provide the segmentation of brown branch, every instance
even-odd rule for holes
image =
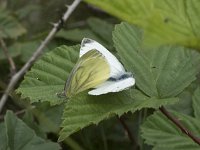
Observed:
[[[31,57],[25,64],[11,79],[9,83],[7,88],[6,88],[5,92],[1,98],[0,103],[0,114],[7,100],[8,96],[10,93],[14,88],[17,83],[23,76],[26,72],[32,65],[42,53],[47,44],[50,42],[55,35],[61,28],[62,27],[64,22],[66,22],[72,13],[82,0],[74,0],[74,2],[70,5],[68,7],[67,11],[65,12],[63,16],[58,22],[54,24],[54,26],[45,39],[37,49]]]
[[[134,146],[134,148],[135,150],[139,150],[140,148],[136,140],[132,134],[128,126],[125,122],[122,117],[119,117],[117,116],[118,119],[121,124],[126,132],[127,132],[127,134],[130,140]]]
[[[14,75],[16,71],[16,67],[14,62],[12,58],[9,54],[8,49],[5,42],[1,37],[0,39],[0,43],[5,56],[7,59],[10,65],[11,76],[12,75]]]
[[[183,126],[179,120],[170,114],[170,112],[168,112],[165,108],[165,106],[164,108],[163,106],[158,109],[170,120],[185,134],[189,137],[196,143],[199,145],[200,145],[200,138],[198,138],[191,133],[187,128]]]

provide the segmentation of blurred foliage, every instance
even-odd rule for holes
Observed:
[[[0,38],[17,38],[19,36],[24,34],[25,32],[26,34],[26,29],[19,23],[17,19],[12,16],[10,12],[4,9],[1,9],[0,7]]]
[[[10,96],[3,113],[0,117],[0,150],[14,149],[58,149],[81,150],[116,150],[133,149],[138,150],[137,145],[142,150],[160,149],[180,150],[187,149],[195,150],[200,148],[164,116],[158,112],[154,112],[159,106],[164,105],[171,111],[173,115],[179,118],[184,125],[196,135],[200,135],[199,122],[200,106],[199,71],[200,55],[198,51],[200,47],[199,43],[200,9],[200,2],[196,0],[180,0],[176,1],[170,0],[122,0],[85,0],[86,3],[81,3],[64,26],[46,48],[43,55],[26,74],[22,82],[17,84],[17,93],[21,93],[20,97],[13,92]],[[0,38],[5,41],[9,54],[14,60],[18,70],[27,61],[43,40],[52,27],[52,22],[58,21],[66,9],[65,5],[70,4],[72,0],[45,1],[41,0],[23,0],[19,1],[7,0],[0,0]],[[81,93],[69,101],[57,97],[56,93],[62,92],[66,80],[69,73],[78,59],[79,45],[83,37],[87,37],[96,40],[118,57],[128,71],[133,72],[136,79],[136,88],[118,93],[99,96],[88,96],[86,92]],[[10,77],[9,65],[0,45],[0,96],[6,87]],[[121,117],[127,125],[135,139],[135,143],[131,142],[125,130],[116,115]],[[126,21],[116,26],[120,22],[118,19]],[[117,19],[109,15],[105,12],[117,17]]]
[[[1,142],[1,149],[23,150],[36,150],[34,149],[43,150],[50,149],[55,150],[61,149],[60,148],[59,144],[50,142],[43,139],[37,136],[34,131],[27,126],[24,122],[16,117],[12,112],[8,111],[7,112],[5,116],[5,120],[4,124],[1,124],[1,129],[0,127],[1,133],[1,141],[5,141],[3,142]]]
[[[200,24],[199,17],[200,19],[200,1],[196,0],[179,0],[175,1],[171,0],[150,0],[152,1],[146,0],[122,0],[124,1],[118,0],[84,0],[87,2],[96,6],[117,17],[121,19],[140,26],[144,29],[145,34],[144,38],[144,42],[146,46],[157,46],[165,44],[177,44],[189,47],[193,47],[199,49],[200,49],[200,34],[199,30]]]
[[[153,145],[155,150],[167,150],[171,149],[176,150],[197,150],[199,149],[199,145],[183,133],[169,120],[162,114],[157,112],[149,117],[148,118],[142,126],[141,129],[142,135],[144,138],[146,143]],[[178,113],[171,113],[175,116],[181,121],[183,125],[193,133],[196,135],[200,135],[200,129],[199,125],[200,121],[192,117]]]
[[[96,18],[88,18],[90,19],[86,20],[86,25],[90,28],[86,28],[80,29],[78,28],[70,30],[61,30],[61,31],[57,33],[56,37],[64,38],[64,39],[73,41],[78,42],[79,42],[85,37],[93,39],[98,42],[103,44],[104,46],[110,50],[113,50],[112,34],[113,28],[114,30],[114,25],[103,20]]]

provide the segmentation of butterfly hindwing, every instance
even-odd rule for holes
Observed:
[[[121,80],[115,81],[107,81],[102,84],[95,89],[92,90],[88,92],[88,94],[93,95],[99,95],[108,93],[113,92],[118,92],[128,88],[134,85],[135,83],[135,79],[133,77],[129,77]]]
[[[75,66],[71,72],[65,85],[65,86],[64,90],[65,94],[68,98],[80,92],[84,91],[88,89],[93,88],[100,84],[104,82],[109,78],[110,70],[109,66],[106,59],[105,58],[100,52],[94,49],[93,49],[83,55],[79,59]]]

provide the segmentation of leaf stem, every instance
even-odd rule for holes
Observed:
[[[17,73],[13,75],[2,97],[1,96],[0,105],[0,114],[7,100],[8,96],[10,93],[14,88],[17,83],[23,76],[26,72],[33,64],[42,53],[44,49],[47,45],[53,38],[58,31],[62,28],[64,22],[66,22],[72,13],[82,0],[74,0],[72,4],[68,6],[68,8],[67,10],[62,17],[57,23],[53,24],[53,28],[52,29],[49,33],[45,39],[36,50],[32,56],[31,57]]]
[[[8,49],[5,42],[1,37],[0,39],[0,43],[5,56],[6,56],[7,59],[10,65],[11,76],[12,75],[14,75],[16,71],[16,66],[12,58],[9,54]]]
[[[20,110],[14,113],[16,116],[24,114],[26,112],[27,108]],[[4,120],[5,115],[0,115],[0,121],[3,120]],[[36,106],[32,106],[28,109],[34,109],[35,107]]]
[[[199,145],[200,145],[200,138],[198,138],[191,133],[187,128],[183,126],[179,120],[170,114],[170,112],[168,112],[165,108],[165,106],[164,108],[163,106],[158,109],[170,120],[184,133],[189,137],[196,143]]]
[[[130,140],[134,145],[134,149],[137,150],[141,149],[140,148],[136,140],[132,134],[128,126],[125,122],[122,117],[117,117],[119,121],[123,127],[124,129],[127,133]]]

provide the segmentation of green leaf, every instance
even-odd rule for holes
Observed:
[[[38,41],[30,41],[26,42],[16,42],[12,45],[8,47],[9,53],[11,57],[17,57],[21,55],[21,60],[24,62],[26,62],[30,57],[36,49],[38,47],[39,43]],[[7,59],[3,53],[4,52],[0,51],[0,59]]]
[[[4,9],[0,9],[0,38],[16,38],[21,35],[25,33],[26,33],[26,29],[17,21],[17,19],[12,16],[11,13]]]
[[[200,33],[199,29],[200,25],[200,8],[199,10],[200,5],[200,1],[196,0],[180,0],[176,1],[168,0],[150,0],[152,1],[146,0],[100,0],[102,1],[96,0],[86,0],[86,2],[92,4],[121,19],[133,24],[139,25],[145,29],[145,42],[149,47],[149,45],[154,46],[166,44],[178,44],[190,47],[200,48]]]
[[[198,87],[195,91],[193,95],[192,102],[192,104],[194,112],[194,116],[198,119],[200,120],[200,88]]]
[[[9,55],[13,58],[18,57],[21,53],[22,52],[18,49],[14,49],[10,48],[13,46],[9,47],[8,46],[8,51]],[[1,47],[0,48],[0,60],[6,60],[7,59]]]
[[[38,120],[37,118],[37,122],[36,124],[35,119],[33,114],[34,113],[30,112],[34,110],[26,110],[26,111],[22,119],[23,122],[26,123],[27,126],[34,130],[35,134],[40,137],[46,139],[47,137],[46,133],[42,131],[41,127],[38,125]]]
[[[121,115],[125,112],[131,111],[133,112],[137,110],[141,109],[145,107],[152,108],[157,108],[162,105],[172,104],[177,102],[178,98],[172,98],[160,99],[153,97],[150,98],[135,90],[134,91],[130,91],[115,93],[99,96],[89,96],[86,92],[76,96],[69,100],[66,106],[63,117],[63,128],[61,132],[60,140],[62,140],[68,136],[76,131],[89,125],[92,123],[97,124],[102,120],[114,115],[114,114]],[[45,54],[31,69],[25,76],[24,80],[17,91],[21,93],[23,98],[28,97],[30,98],[31,102],[35,102],[42,101],[40,102],[48,101],[52,104],[59,104],[65,100],[58,97],[56,93],[62,92],[66,79],[69,73],[76,62],[78,58],[79,52],[79,46],[72,47],[62,46],[50,52]]]
[[[56,150],[60,149],[60,147],[57,143],[49,142],[51,141],[46,141],[43,139],[39,137],[37,137],[33,130],[28,127],[23,121],[19,119],[10,111],[9,110],[6,114],[5,119],[5,125],[1,125],[2,127],[0,130],[2,130],[1,133],[3,133],[0,138],[4,137],[2,138],[4,139],[0,141],[1,143],[1,147],[4,147],[0,150],[5,150],[9,149],[14,150],[36,150],[34,149],[41,150],[45,150],[49,149]],[[2,136],[3,134],[5,135],[6,133],[6,136]]]
[[[24,42],[16,42],[12,45],[8,47],[9,55],[14,58],[20,56],[20,60],[22,60],[22,62],[26,62],[32,55],[33,53],[37,48],[40,42],[38,41],[28,41]],[[0,60],[3,59],[1,60],[7,59],[4,54],[2,50],[0,48]],[[46,47],[45,51],[49,50]]]
[[[178,95],[176,96],[179,98],[179,102],[178,102],[175,104],[167,106],[166,108],[171,110],[174,111],[184,114],[191,116],[195,116],[192,114],[194,114],[194,110],[192,106],[193,104],[193,100],[194,92],[197,88],[199,83],[198,84],[198,79],[196,80],[185,89]]]
[[[200,47],[200,34],[199,30],[200,24],[199,17],[200,19],[200,11],[199,9],[200,5],[200,1],[194,0],[187,1],[187,0],[172,1],[170,0],[162,0],[158,2],[154,1],[154,12],[153,12],[151,17],[147,20],[149,24],[147,28],[145,28],[146,30],[145,42],[149,45],[153,45],[172,44],[179,44],[185,46],[197,48],[199,49]]]
[[[25,42],[15,43],[16,44],[12,45],[11,49],[12,51],[17,50],[21,52],[21,59],[24,63],[25,62],[31,57],[33,53],[37,48],[40,43],[39,41],[29,41]]]
[[[89,18],[87,21],[88,24],[91,29],[95,34],[99,36],[101,40],[100,42],[102,41],[103,43],[101,44],[111,45],[113,43],[112,38],[112,32],[114,28],[114,25],[103,20],[96,18]]]
[[[63,120],[62,127],[63,127],[60,133],[59,141],[61,141],[73,133],[91,124],[98,124],[100,121],[108,118],[115,115],[121,115],[124,113],[129,111],[134,112],[141,109],[146,107],[149,108],[157,108],[162,105],[172,104],[177,102],[179,100],[176,98],[162,99],[150,98],[144,95],[140,92],[137,90],[127,90],[127,91],[116,93],[112,93],[104,95],[98,96],[90,96],[86,93],[81,95],[77,95],[77,96],[71,99],[70,99],[66,105],[63,116]]]
[[[81,29],[75,28],[77,29],[65,30],[60,30],[56,35],[56,37],[60,38],[64,38],[64,39],[73,41],[78,42],[79,42],[85,37],[86,37],[97,40],[99,38],[89,29]]]
[[[167,118],[162,114],[157,112],[149,117],[147,119],[141,128],[142,137],[144,138],[146,143],[154,146],[153,150],[181,150],[197,150],[199,149],[199,145],[194,142],[193,140],[183,133]],[[184,126],[196,136],[198,137],[200,134],[200,121],[196,119],[189,116],[173,112],[172,115],[173,115],[179,119]]]
[[[150,16],[150,11],[151,13],[152,5],[153,1],[145,0],[122,0],[124,1],[118,0],[100,0],[102,1],[96,0],[84,0],[87,2],[98,7],[107,12],[117,17],[130,23],[144,24],[143,23],[143,22],[147,16]]]
[[[46,137],[49,133],[53,133],[54,134],[53,137],[58,135],[58,131],[60,130],[61,118],[63,111],[65,105],[59,105],[53,106],[51,107],[48,102],[44,102],[46,103],[39,103],[35,104],[36,106],[36,108],[32,109],[26,111],[26,113],[23,117],[23,121],[32,129],[34,130],[37,136],[41,137],[46,139],[48,137]],[[64,142],[67,146],[74,150],[82,150],[81,146],[74,140],[72,138],[68,137]],[[37,123],[35,122],[35,118],[37,121]],[[36,117],[34,118],[32,117]]]
[[[36,12],[41,11],[42,7],[40,5],[36,4],[32,4],[30,5],[26,5],[22,7],[21,7],[17,10],[15,11],[17,12],[15,12],[17,16],[21,19],[26,19],[26,17],[29,17],[32,12]]]
[[[66,100],[63,98],[59,98],[56,94],[62,92],[64,88],[64,85],[68,75],[76,62],[78,58],[79,52],[79,46],[69,47],[65,46],[61,46],[50,52],[45,55],[37,62],[34,65],[31,69],[25,76],[23,81],[20,86],[17,90],[18,93],[22,93],[22,98],[24,98],[29,97],[31,102],[31,103],[41,101],[41,102],[48,101],[52,104],[59,104]]]
[[[178,102],[175,104],[168,106],[167,107],[168,109],[181,113],[189,115],[193,116],[191,115],[193,115],[192,102],[192,93],[188,90],[184,90],[184,91],[180,93],[177,97],[180,99],[179,102]]]
[[[63,30],[59,31],[56,35],[56,37],[63,38],[67,40],[75,41],[76,42],[81,42],[83,38],[87,37],[97,41],[106,47],[110,50],[114,49],[113,48],[112,36],[112,32],[114,28],[114,25],[105,21],[101,19],[95,18],[89,18],[86,22],[87,28],[79,29],[79,28],[68,30]]]
[[[163,46],[158,48],[150,49],[144,48],[142,44],[143,34],[141,30],[134,26],[132,26],[126,23],[121,24],[116,26],[113,36],[114,45],[121,59],[127,70],[133,72],[136,79],[136,85],[143,91],[148,95],[152,97],[162,97],[162,98],[175,96],[184,90],[191,82],[195,80],[200,68],[198,67],[200,63],[200,54],[194,50],[183,48],[185,47]]]
[[[47,133],[49,132],[54,133],[58,133],[58,132],[60,129],[60,125],[62,121],[61,119],[65,105],[61,105],[49,106],[51,105],[47,102],[43,103],[40,103],[36,104],[37,110],[35,108],[34,112],[38,117],[37,119],[39,123],[40,127],[43,131]]]
[[[6,135],[6,131],[5,126],[2,122],[0,125],[0,134],[1,132],[0,137],[0,150],[7,150],[8,148],[7,142],[6,137],[7,139]]]
[[[40,44],[40,42],[38,41],[27,41],[25,42],[17,42],[15,43],[11,46],[10,46],[9,50],[13,52],[12,53],[15,51],[20,51],[20,54],[22,62],[26,62],[33,54]],[[44,49],[45,52],[49,50],[49,48],[51,45]]]

